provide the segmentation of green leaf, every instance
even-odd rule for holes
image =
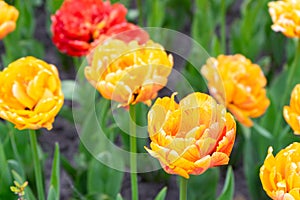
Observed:
[[[72,100],[73,98],[73,93],[75,86],[75,81],[73,80],[63,80],[61,83],[62,90],[64,95],[64,98],[67,100]]]
[[[77,173],[77,169],[75,169],[67,159],[62,155],[60,156],[61,158],[61,163],[63,168],[74,181]]]
[[[205,173],[200,176],[191,176],[188,183],[188,192],[187,190],[188,198],[186,199],[193,200],[198,200],[201,195],[201,199],[210,200],[214,200],[216,199],[216,195],[219,178],[219,168],[209,168]],[[205,187],[206,186],[210,186],[209,187]],[[203,186],[205,186],[204,187],[200,187]]]
[[[165,200],[166,195],[167,191],[167,187],[162,188],[161,190],[155,198],[155,200]]]
[[[17,172],[24,180],[25,176],[24,170],[20,164],[21,163],[19,163],[15,160],[8,160],[8,164],[10,169],[15,171],[16,172]]]
[[[262,136],[268,139],[272,139],[273,137],[271,133],[267,130],[258,124],[256,123],[254,123],[253,128]]]
[[[50,13],[51,14],[55,13],[57,9],[58,10],[59,9],[63,2],[63,0],[47,0],[46,5],[47,5],[46,7],[47,9]]]
[[[98,193],[105,194],[111,197],[115,198],[119,192],[121,188],[123,177],[123,172],[117,171],[103,164],[97,160],[93,158],[90,162],[88,169],[88,194],[96,194]]]
[[[161,27],[163,24],[165,16],[165,12],[163,12],[161,11],[166,9],[165,8],[166,0],[154,0],[150,1],[147,1],[147,3],[150,3],[149,7],[151,7],[151,12],[146,12],[150,15],[146,18],[148,19],[147,26],[150,27]]]
[[[231,166],[229,166],[227,171],[225,183],[222,191],[220,195],[217,200],[228,200],[233,199],[234,191],[234,176]]]
[[[47,200],[57,200],[57,194],[53,186],[51,185],[48,192]]]
[[[57,200],[59,200],[60,194],[60,156],[59,145],[57,142],[55,145],[54,157],[52,165],[52,172],[50,182],[50,184],[49,195],[51,191],[52,186],[55,192],[55,196],[56,195],[54,199]]]
[[[123,200],[123,199],[120,193],[119,193],[116,198],[116,200]]]
[[[12,178],[10,172],[10,171],[6,158],[3,146],[1,142],[0,140],[0,142],[0,175],[1,184],[0,191],[0,197],[1,195],[1,194],[5,193],[5,186],[10,186],[12,182]]]

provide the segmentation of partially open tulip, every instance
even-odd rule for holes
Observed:
[[[226,112],[225,106],[216,103],[214,99],[207,94],[199,93],[192,93],[183,99],[177,104],[174,99],[175,94],[170,97],[158,98],[148,113],[148,129],[151,140],[150,149],[145,147],[148,152],[154,157],[158,159],[164,170],[168,173],[173,174],[177,174],[188,179],[190,174],[197,175],[204,173],[208,168],[228,164],[230,154],[234,143],[236,132],[236,124],[231,114]]]
[[[299,14],[300,10],[300,0],[279,0],[281,1],[277,1],[269,2],[268,7],[269,5],[269,12],[271,16],[273,22],[272,29],[277,32],[282,32],[285,36],[293,38],[299,38],[300,36],[300,18]]]
[[[3,39],[6,35],[15,30],[16,26],[16,22],[18,18],[19,14],[18,10],[13,6],[9,5],[4,1],[0,0],[0,39]]]
[[[65,0],[60,9],[51,17],[52,23],[51,28],[53,35],[52,39],[57,48],[62,52],[72,56],[86,56],[95,47],[109,37],[122,33],[122,40],[127,41],[136,40],[142,43],[148,40],[148,34],[137,26],[127,22],[126,18],[127,10],[122,4],[118,3],[111,5],[109,0],[105,1],[99,0]]]
[[[283,149],[274,157],[272,153],[273,150],[272,147],[269,147],[267,156],[262,167],[260,169],[260,177],[263,188],[271,199],[276,200],[300,200],[300,176],[299,172],[300,166],[300,144],[296,142]]]
[[[249,60],[242,55],[236,54],[238,55],[221,55],[216,58],[210,58],[200,71],[208,81],[208,85],[211,95],[215,97],[217,100],[222,101],[239,122],[248,127],[250,127],[254,124],[250,118],[254,118],[259,117],[264,114],[270,103],[270,102],[266,95],[266,90],[265,88],[267,81],[260,67]]]
[[[149,41],[141,46],[135,41],[128,43],[120,40],[112,39],[97,47],[94,52],[91,65],[85,68],[85,75],[88,81],[100,92],[103,97],[119,102],[121,106],[127,107],[131,104],[133,105],[139,102],[142,102],[148,105],[151,105],[151,100],[157,96],[157,92],[165,86],[167,82],[167,78],[171,71],[173,66],[173,60],[172,55],[167,55],[167,54],[162,46],[156,43]]]
[[[290,102],[290,106],[284,106],[283,113],[283,115],[286,121],[291,127],[294,131],[295,134],[300,135],[300,84],[297,84],[293,90],[291,96]]]
[[[16,128],[21,129],[35,129],[46,128],[50,130],[55,117],[64,103],[64,97],[61,89],[61,85],[57,70],[55,66],[33,57],[24,57],[13,62],[0,73],[0,117],[15,124]]]

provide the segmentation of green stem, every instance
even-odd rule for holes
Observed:
[[[142,12],[143,14],[142,1],[141,0],[137,0],[137,5],[139,14],[138,21],[139,26],[143,27],[143,17]]]
[[[137,150],[136,137],[136,122],[135,124],[136,118],[136,114],[135,107],[134,105],[130,105],[130,110],[129,110],[131,118],[130,125],[130,149],[131,153],[130,156],[131,180],[132,199],[133,200],[138,200],[138,194],[137,175],[137,167],[136,154]]]
[[[34,130],[29,130],[30,139],[32,155],[33,157],[34,168],[36,184],[37,189],[38,197],[39,200],[43,200],[45,199],[45,195],[43,185],[42,173],[41,168],[38,152],[38,146],[37,141],[36,134]]]
[[[187,200],[187,186],[188,180],[183,177],[180,177],[180,200]]]
[[[10,129],[9,131],[9,135],[12,148],[15,156],[20,165],[23,165],[21,158],[19,154],[17,146],[15,137],[15,133]]]
[[[221,13],[222,17],[221,24],[221,43],[222,53],[225,54],[226,54],[226,1],[224,0],[222,0],[221,7]]]
[[[292,88],[293,84],[293,79],[295,75],[297,68],[298,65],[300,61],[300,40],[298,40],[296,49],[297,48],[295,57],[291,67],[289,70],[286,85],[286,91],[284,92],[282,100],[280,104],[280,108],[281,108],[285,105],[287,101],[289,96],[290,96],[290,92]],[[280,130],[280,126],[282,123],[283,118],[282,115],[277,115],[277,117],[275,121],[275,127],[274,129],[275,133],[275,137],[273,138],[277,139],[281,129]]]

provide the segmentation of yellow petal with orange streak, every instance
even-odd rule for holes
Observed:
[[[199,140],[203,134],[206,128],[206,126],[204,125],[199,125],[201,126],[197,126],[191,130],[186,134],[185,138],[195,138],[195,140]]]
[[[183,152],[184,152],[186,148],[193,144],[194,144],[195,140],[194,138],[186,138],[188,139],[182,138],[173,138],[173,140],[168,144],[167,148],[175,150],[180,156]]]
[[[203,157],[210,154],[210,153],[214,147],[216,142],[216,140],[212,138],[202,138],[204,139],[199,139],[201,140],[196,141],[197,148],[199,149],[199,153],[200,157]]]
[[[190,131],[195,127],[199,125],[200,117],[202,117],[200,111],[197,107],[191,107],[193,108],[188,108],[180,109],[181,115],[179,123],[179,128],[178,132],[181,132],[186,133]]]
[[[229,156],[231,152],[234,142],[235,137],[235,133],[234,130],[231,130],[226,133],[226,134],[219,143],[216,150],[218,152],[222,152],[228,155]]]
[[[161,129],[164,123],[164,122],[166,115],[166,111],[162,106],[155,104],[154,104],[148,114],[148,128],[149,136],[155,138],[155,136]]]
[[[189,160],[193,162],[195,162],[200,159],[200,156],[199,151],[196,145],[192,144],[193,145],[188,146],[181,155],[181,156],[187,160]]]
[[[228,154],[227,156],[225,153],[219,152],[214,152],[211,157],[211,166],[216,166],[228,164],[229,160]]]
[[[211,156],[207,155],[208,156],[203,157],[195,162],[195,166],[196,168],[195,171],[196,169],[199,173],[199,170],[204,171],[208,169],[210,166],[211,168]]]
[[[35,101],[27,95],[26,90],[20,83],[16,82],[15,82],[12,87],[12,91],[13,95],[21,104],[30,109],[32,109],[35,105]]]
[[[181,176],[187,179],[189,179],[189,175],[186,170],[183,169],[179,167],[173,166],[164,166],[163,168],[167,173],[180,175]]]

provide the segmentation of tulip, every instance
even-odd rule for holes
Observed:
[[[19,11],[13,6],[8,5],[5,1],[2,1],[0,0],[0,40],[4,38],[6,35],[15,30],[16,26],[16,22],[18,18],[19,14]]]
[[[231,114],[227,112],[224,106],[216,103],[213,98],[206,94],[197,92],[189,95],[183,99],[178,103],[174,102],[175,94],[170,97],[158,98],[148,113],[148,129],[151,141],[150,148],[144,147],[152,156],[158,159],[161,165],[166,172],[172,174],[177,174],[188,179],[190,174],[197,175],[204,173],[208,169],[216,166],[228,164],[230,154],[234,143],[236,132],[236,124]]]
[[[300,153],[300,143],[295,142],[279,152],[275,157],[272,153],[274,148],[269,147],[267,156],[264,163],[260,169],[260,178],[263,188],[266,192],[269,197],[274,200],[291,200],[300,199],[300,177],[299,173]]]
[[[121,106],[126,107],[141,102],[149,105],[151,104],[151,100],[157,96],[157,92],[165,86],[167,82],[167,78],[171,71],[173,66],[173,59],[171,54],[168,56],[163,47],[159,44],[149,41],[147,43],[140,45],[135,41],[128,43],[121,40],[112,39],[97,47],[94,52],[91,66],[87,66],[85,69],[85,75],[88,81],[100,92],[103,97],[119,102]]]
[[[233,114],[238,121],[249,128],[254,124],[250,118],[257,118],[264,114],[270,103],[270,102],[266,95],[266,90],[265,88],[267,81],[260,67],[249,60],[242,55],[237,54],[229,56],[221,55],[216,58],[210,58],[200,71],[208,81],[208,85],[211,95],[215,97],[219,101],[224,103],[229,111]]]
[[[291,127],[294,131],[295,134],[300,135],[300,84],[297,84],[293,90],[291,96],[290,102],[290,106],[284,106],[283,113],[283,115],[286,121]]]
[[[0,73],[0,117],[15,124],[15,127],[21,130],[26,129],[30,129],[34,130],[42,128],[52,129],[52,124],[64,101],[64,97],[61,88],[61,84],[57,70],[55,66],[33,57],[28,56],[17,60],[9,64],[10,65]]]
[[[271,27],[274,31],[278,32],[282,32],[286,37],[295,38],[299,38],[300,36],[300,19],[299,15],[300,9],[300,1],[298,0],[284,0],[282,1],[277,1],[269,2],[268,4],[269,8],[269,12],[271,16],[273,23]]]

